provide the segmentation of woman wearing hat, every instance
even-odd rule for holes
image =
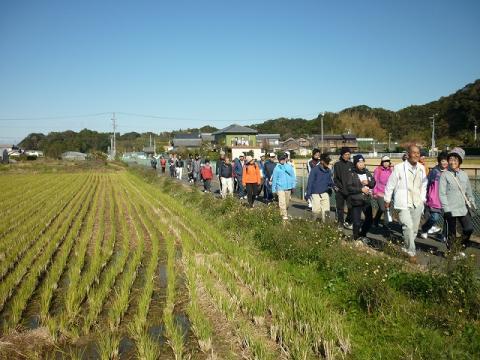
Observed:
[[[427,195],[425,210],[425,216],[428,220],[422,225],[421,232],[421,238],[427,239],[429,234],[434,234],[439,232],[442,230],[435,225],[440,219],[442,212],[442,206],[439,195],[439,186],[441,175],[444,172],[448,170],[448,153],[444,151],[439,154],[437,158],[438,163],[430,172],[428,176]]]
[[[359,239],[366,243],[369,241],[365,237],[371,226],[373,218],[371,202],[371,192],[375,185],[375,180],[371,173],[366,169],[364,155],[358,154],[353,157],[354,168],[349,178],[346,186],[349,196],[349,200],[352,207],[353,225],[353,236],[354,240]],[[361,223],[361,215],[363,211],[364,219],[363,226]]]
[[[459,222],[462,228],[461,246],[465,247],[473,232],[472,214],[470,213],[475,210],[476,206],[468,176],[460,167],[465,157],[465,151],[457,146],[448,155],[448,161],[449,167],[447,171],[443,172],[440,179],[439,192],[440,200],[443,208],[447,235],[447,247],[450,251],[454,245],[454,241],[456,236],[456,230],[457,222]],[[460,251],[459,256],[465,256],[464,252]]]
[[[378,206],[376,214],[373,220],[373,225],[378,227],[382,214],[386,213],[385,212],[385,203],[384,198],[385,188],[387,184],[388,180],[392,173],[391,162],[389,156],[382,156],[380,164],[374,171],[375,186],[373,190],[373,196]],[[385,230],[389,233],[388,227],[389,221],[387,214],[384,214],[384,224]]]
[[[243,169],[243,177],[242,175],[243,186],[246,187],[247,193],[248,203],[250,207],[252,207],[256,196],[258,192],[258,187],[261,183],[261,175],[259,166],[256,163],[252,156],[246,156],[245,165]]]

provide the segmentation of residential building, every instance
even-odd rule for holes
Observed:
[[[339,151],[343,147],[347,147],[351,148],[354,152],[358,150],[358,143],[356,135],[351,134],[347,134],[335,135],[328,134],[323,136],[323,145],[321,139],[321,135],[314,135],[309,138],[311,143],[311,148],[317,148],[321,149],[323,148],[325,152],[335,153]]]
[[[311,150],[311,144],[309,140],[305,138],[298,138],[296,139],[292,138],[288,138],[288,139],[281,143],[281,149],[284,151],[289,151],[293,153],[294,154],[302,156],[307,156]]]
[[[262,147],[265,151],[277,151],[281,149],[280,138],[280,134],[257,134],[256,137],[257,144]]]
[[[233,124],[225,128],[217,131],[212,134],[215,138],[215,142],[220,146],[233,147],[235,146],[252,147],[250,146],[257,147],[257,141],[256,136],[259,132],[257,130],[236,124]]]
[[[176,134],[172,141],[172,145],[174,149],[181,148],[179,147],[188,148],[200,148],[202,144],[202,139],[199,133],[179,133],[181,134]]]

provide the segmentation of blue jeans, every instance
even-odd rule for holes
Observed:
[[[267,179],[264,183],[264,200],[267,201],[272,201],[273,199],[273,195],[271,185]]]
[[[245,190],[243,186],[242,179],[242,177],[236,177],[235,179],[237,187],[237,189],[239,197],[243,197],[247,194],[245,194]]]
[[[427,221],[423,224],[421,229],[422,233],[426,233],[427,232],[439,221],[441,217],[441,213],[439,212],[435,212],[430,210],[430,208],[426,207],[425,214],[427,218]]]

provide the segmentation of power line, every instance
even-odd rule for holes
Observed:
[[[59,116],[34,117],[28,117],[20,118],[22,117],[14,118],[0,118],[0,121],[32,121],[49,120],[53,120],[68,119],[77,118],[94,117],[108,115],[112,113],[104,112],[102,113],[97,113],[81,115]]]
[[[171,117],[167,116],[142,114],[138,113],[117,112],[117,114],[149,118],[166,120],[189,121],[194,121],[217,122],[246,122],[261,121],[265,121],[273,119],[273,117],[265,118],[235,119],[219,119],[197,118]],[[305,117],[309,117],[311,116],[318,115],[318,113],[307,114]],[[300,115],[294,115],[289,118],[296,118],[301,117]]]
[[[158,115],[136,113],[122,112],[115,112],[118,114],[129,116],[134,116],[148,118],[165,120],[186,121],[194,121],[217,122],[244,122],[265,121],[270,120],[275,118],[273,117],[264,118],[234,119],[219,119],[199,118],[177,117]],[[109,115],[112,113],[110,112],[100,112],[102,113],[97,113],[78,115],[56,116],[30,117],[20,117],[4,118],[0,118],[0,121],[33,121],[52,120],[71,119],[78,118],[95,117]],[[289,118],[310,117],[310,116],[319,115],[316,113],[312,113],[304,115],[295,115],[289,116]]]

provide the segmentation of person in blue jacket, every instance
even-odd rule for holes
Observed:
[[[296,178],[294,170],[291,164],[286,162],[287,157],[283,155],[279,157],[279,162],[275,168],[272,175],[272,192],[277,194],[279,203],[280,212],[282,216],[283,220],[288,220],[288,208],[292,192],[295,188],[296,184]]]
[[[319,166],[312,167],[308,179],[306,194],[305,198],[308,200],[310,199],[312,204],[312,212],[314,220],[318,220],[319,216],[324,223],[326,218],[330,211],[330,195],[334,187],[334,183],[332,177],[332,173],[329,166],[331,159],[327,154],[321,154],[319,160]]]
[[[246,199],[246,195],[242,182],[244,162],[244,154],[240,154],[239,157],[234,159],[233,170],[234,174],[234,178],[236,189],[237,192],[240,199]]]

